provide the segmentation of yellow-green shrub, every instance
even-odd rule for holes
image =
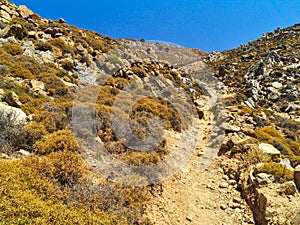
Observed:
[[[276,182],[283,183],[294,179],[294,173],[293,171],[288,169],[285,165],[278,163],[272,162],[268,162],[270,163],[266,163],[259,167],[257,173],[265,173],[274,175],[275,179]]]
[[[26,102],[24,103],[26,104],[21,105],[21,109],[28,115],[33,114],[38,114],[38,113],[42,107],[43,105],[46,101],[46,99],[42,98],[32,98]]]
[[[147,74],[143,69],[136,66],[133,66],[132,68],[132,72],[139,77],[146,77],[147,75]]]
[[[66,44],[66,43],[63,39],[59,38],[54,38],[50,40],[49,39],[49,43],[58,48],[64,53],[71,53],[69,54],[74,55],[74,51],[73,47],[69,46],[71,45]]]
[[[34,165],[32,167],[37,171],[39,175],[46,179],[49,179],[55,182],[57,182],[62,186],[71,186],[79,183],[83,180],[84,174],[87,174],[88,170],[81,156],[77,154],[67,151],[57,151],[59,152],[54,152],[48,155],[43,157],[37,162],[33,162]]]
[[[19,44],[5,43],[3,45],[4,50],[9,54],[14,56],[17,55],[22,55],[24,51],[23,50],[23,49]]]
[[[159,162],[160,161],[160,157],[158,153],[154,152],[149,153],[143,152],[132,152],[125,155],[124,154],[123,160],[129,164],[135,166],[143,166],[155,164]]]
[[[35,142],[41,139],[48,134],[48,133],[45,127],[42,123],[38,123],[33,121],[31,122],[22,128],[23,140],[24,145],[26,145],[24,148],[31,151],[33,150],[33,147],[32,147]]]
[[[127,224],[126,218],[118,215],[113,212],[105,212],[97,209],[96,207],[91,210],[87,207],[80,203],[68,204],[64,204],[63,199],[64,199],[63,195],[58,187],[48,180],[40,177],[36,170],[31,167],[32,165],[28,159],[17,161],[0,161],[0,219],[2,224],[39,224],[43,225],[54,224],[67,224],[71,225],[76,224]],[[37,158],[35,162],[40,162]]]
[[[282,152],[286,152],[289,156],[289,158],[294,165],[294,163],[299,164],[296,162],[300,161],[299,157],[300,155],[300,145],[296,142],[284,137],[282,133],[278,131],[271,127],[263,127],[265,128],[258,129],[255,131],[258,141],[263,142],[265,142],[273,145],[277,148],[281,150]]]
[[[64,69],[70,71],[68,70],[73,70],[75,68],[74,63],[69,60],[63,60],[61,64],[61,65],[63,68]]]
[[[74,152],[78,152],[79,148],[75,137],[71,131],[69,130],[61,130],[56,132],[55,132],[47,137],[46,140],[37,142],[35,143],[34,148],[37,153],[42,155],[46,154],[50,154],[51,152],[64,151]]]

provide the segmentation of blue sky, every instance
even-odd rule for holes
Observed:
[[[83,1],[55,0],[48,1],[34,0],[14,0],[15,5],[24,4],[43,17],[54,19],[64,18],[70,24],[84,28],[93,30],[105,35],[115,38],[126,38],[169,41],[187,47],[192,47],[207,51],[217,50],[220,51],[233,48],[246,43],[259,37],[266,32],[272,31],[278,27],[282,28],[296,23],[300,23],[300,0],[281,1],[277,0],[256,0],[251,1],[233,0],[201,0],[197,1],[193,0],[166,0],[162,1],[154,0],[130,1],[112,0],[100,1],[93,1],[87,0]]]

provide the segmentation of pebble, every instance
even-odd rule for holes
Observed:
[[[219,187],[222,188],[228,188],[228,186],[229,186],[227,182],[224,182],[220,183]]]
[[[187,216],[186,219],[187,220],[191,222],[193,219],[191,216]]]
[[[223,210],[226,210],[227,209],[227,205],[223,204],[219,207]]]
[[[234,203],[241,203],[242,199],[238,197],[234,197],[233,200]]]

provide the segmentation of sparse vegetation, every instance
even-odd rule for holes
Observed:
[[[111,55],[110,60],[111,63],[113,64],[122,66],[123,64],[121,60],[116,56],[115,55]]]
[[[19,44],[5,43],[3,45],[4,50],[9,54],[14,56],[18,55],[22,55],[23,53],[23,49]]]
[[[257,173],[265,173],[274,175],[276,183],[277,182],[282,183],[293,180],[294,178],[294,173],[284,165],[279,163],[273,162],[263,164],[260,168],[259,166]]]

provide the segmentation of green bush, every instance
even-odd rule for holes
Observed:
[[[269,144],[273,145],[283,153],[288,154],[289,158],[294,166],[295,165],[299,163],[300,161],[300,144],[287,138],[283,136],[283,134],[279,131],[278,131],[271,127],[263,127],[265,128],[258,129],[255,131],[258,141],[263,142],[269,143]]]
[[[123,66],[123,64],[121,60],[116,56],[115,55],[111,55],[110,58],[110,62],[113,64]]]

